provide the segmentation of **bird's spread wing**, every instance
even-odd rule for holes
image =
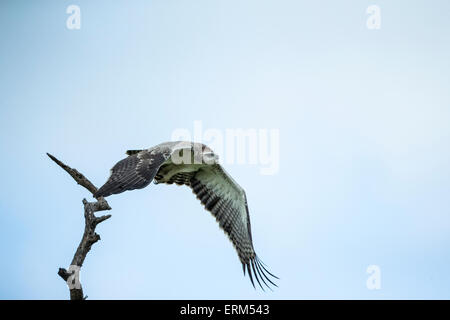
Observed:
[[[153,150],[144,150],[133,154],[118,162],[111,170],[111,174],[108,180],[93,196],[97,198],[101,196],[106,197],[113,194],[117,194],[127,190],[140,189],[146,187],[153,180],[161,165],[170,157],[170,153],[166,152],[161,152]]]
[[[262,289],[261,282],[270,288],[267,282],[276,286],[268,276],[278,278],[268,271],[256,254],[253,247],[249,214],[245,192],[226,172],[219,164],[175,164],[171,158],[176,150],[175,144],[166,143],[147,150],[134,150],[127,152],[128,157],[118,162],[111,170],[111,175],[108,180],[93,196],[97,198],[101,196],[105,197],[129,190],[144,188],[154,179],[156,183],[164,183],[190,186],[193,192],[205,207],[216,219],[235,247],[243,267],[244,275],[247,269],[251,281],[254,287],[253,274]],[[185,151],[192,152],[189,146]]]
[[[247,269],[252,284],[254,285],[253,274],[262,289],[261,282],[270,288],[267,282],[276,286],[268,275],[278,278],[267,270],[256,254],[252,242],[251,228],[246,196],[245,192],[227,173],[218,163],[213,165],[204,165],[194,172],[183,172],[172,175],[170,170],[161,170],[172,178],[166,179],[163,173],[159,172],[156,178],[156,182],[164,182],[170,184],[175,183],[180,185],[184,184],[190,186],[193,192],[205,207],[216,219],[220,226],[228,236],[236,250],[243,267],[244,275]]]

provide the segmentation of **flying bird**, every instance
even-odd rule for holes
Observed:
[[[129,150],[125,153],[129,156],[118,162],[111,170],[111,174],[107,182],[94,194],[95,198],[104,197],[130,190],[144,188],[154,180],[156,184],[164,183],[189,186],[204,206],[206,210],[210,211],[231,241],[242,264],[244,275],[247,271],[253,287],[256,287],[252,276],[254,275],[260,287],[265,290],[261,283],[271,289],[268,283],[277,286],[269,277],[278,278],[267,270],[265,266],[256,254],[253,246],[249,213],[245,192],[223,168],[218,162],[218,156],[207,146],[201,143],[182,141],[162,143],[148,149],[140,150]]]

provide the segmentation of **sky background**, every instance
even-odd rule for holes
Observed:
[[[0,160],[0,299],[68,299],[67,285],[56,275],[59,267],[68,268],[83,231],[84,223],[81,199],[91,196],[45,156],[48,151],[83,173],[98,187],[106,181],[111,167],[123,157],[126,149],[147,148],[170,139],[175,128],[193,129],[194,120],[200,120],[205,129],[280,129],[280,169],[276,175],[261,175],[259,165],[224,165],[247,193],[256,252],[280,279],[274,293],[255,290],[243,275],[241,265],[232,246],[215,221],[186,187],[154,186],[109,197],[112,218],[97,228],[102,240],[93,246],[80,273],[84,291],[91,299],[369,299],[450,299],[450,87],[450,3],[446,1],[323,1],[273,0],[107,1],[0,1],[0,145],[2,152]],[[73,3],[81,8],[81,30],[66,29],[67,7]],[[381,8],[381,30],[368,30],[366,8],[374,3]],[[381,267],[381,289],[369,290],[366,286],[368,265]]]

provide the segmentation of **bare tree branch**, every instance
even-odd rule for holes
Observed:
[[[97,190],[97,188],[82,174],[75,169],[68,166],[49,153],[47,153],[48,156],[63,169],[70,174],[75,181],[80,185],[87,189],[88,190],[94,195]]]
[[[103,197],[99,197],[96,202],[89,202],[85,199],[83,199],[85,223],[84,233],[72,260],[69,271],[63,268],[59,268],[58,274],[69,286],[71,300],[80,300],[84,299],[83,290],[79,281],[79,269],[81,268],[84,261],[93,244],[100,240],[100,236],[94,231],[98,224],[110,218],[112,215],[104,215],[97,218],[93,213],[100,211],[111,210],[111,208],[107,202]],[[82,174],[75,169],[68,166],[50,154],[46,153],[50,158],[63,169],[70,174],[75,181],[93,194],[97,191],[97,188]]]

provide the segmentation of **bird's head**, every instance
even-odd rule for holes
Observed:
[[[219,159],[219,156],[214,153],[215,152],[211,152],[213,151],[209,152],[203,153],[203,162],[206,164],[213,164],[218,163]]]
[[[196,160],[206,164],[213,164],[218,163],[219,157],[217,154],[215,154],[213,150],[204,144],[200,143],[193,143],[192,147],[192,151]]]
[[[218,163],[219,157],[214,153],[212,149],[205,145],[201,143],[190,142],[184,141],[180,141],[173,149],[172,153],[171,158],[172,163],[177,164],[209,164],[207,165]]]

